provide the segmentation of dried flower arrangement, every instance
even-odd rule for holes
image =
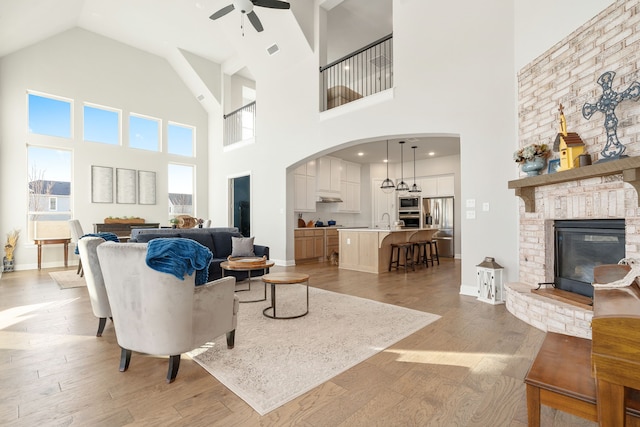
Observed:
[[[514,151],[513,158],[516,163],[521,163],[530,160],[534,159],[536,157],[544,157],[548,156],[550,152],[549,148],[547,144],[531,144]]]
[[[4,247],[6,259],[10,261],[13,260],[13,254],[20,234],[20,230],[15,229],[8,233],[7,234],[7,242]]]

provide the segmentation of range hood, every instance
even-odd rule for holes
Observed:
[[[339,197],[335,196],[318,196],[317,204],[318,203],[340,203],[344,201]]]

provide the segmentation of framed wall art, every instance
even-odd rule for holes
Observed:
[[[152,205],[156,204],[156,173],[149,171],[138,171],[138,203],[146,205]]]
[[[113,167],[94,166],[91,167],[91,203],[113,203]]]
[[[130,169],[126,169],[116,168],[116,203],[125,204],[136,204],[136,170]]]
[[[552,159],[554,160],[549,160],[548,165],[548,173],[551,174],[557,172],[560,167],[560,159]]]

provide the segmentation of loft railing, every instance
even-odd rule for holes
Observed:
[[[255,134],[256,102],[254,101],[230,113],[223,116],[224,120],[224,146],[228,146],[241,141],[253,138]]]
[[[321,102],[321,112],[393,87],[393,57],[392,34],[390,34],[348,55],[320,68]]]

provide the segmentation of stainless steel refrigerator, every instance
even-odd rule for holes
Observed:
[[[438,227],[438,231],[434,234],[433,239],[437,242],[439,255],[443,257],[454,257],[455,254],[454,249],[454,197],[438,197],[434,198],[423,198],[422,203],[423,218],[425,227]]]

